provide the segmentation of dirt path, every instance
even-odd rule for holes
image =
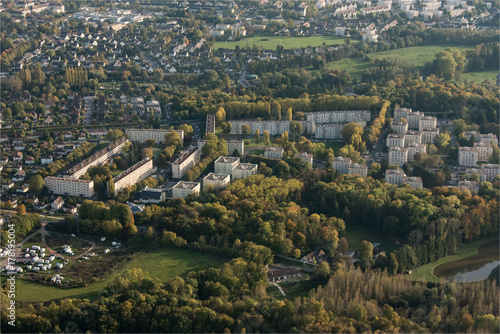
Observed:
[[[270,283],[275,286],[276,286],[283,296],[286,296],[286,294],[282,288],[281,286],[274,282]]]

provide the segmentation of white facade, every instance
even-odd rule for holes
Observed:
[[[125,129],[125,133],[128,137],[130,141],[136,141],[144,144],[147,140],[152,139],[154,140],[156,144],[161,144],[165,142],[165,136],[166,134],[174,131],[179,133],[182,142],[184,138],[184,134],[183,130],[158,129]]]
[[[153,167],[153,161],[149,158],[145,158],[136,164],[126,170],[120,174],[113,178],[114,186],[115,187],[114,192],[115,196],[122,190],[135,184],[141,181],[149,176],[156,171],[156,167]]]
[[[230,181],[231,176],[230,174],[216,173],[209,173],[203,180],[203,187],[204,189],[208,187],[215,188],[222,188],[231,182]]]
[[[316,127],[315,138],[318,139],[342,139],[341,131],[343,126],[342,124],[336,124],[333,123],[329,124],[317,124]]]
[[[303,153],[295,155],[300,158],[305,162],[309,164],[310,168],[312,168],[313,164],[313,155],[305,152]]]
[[[435,129],[430,129],[421,131],[421,142],[426,144],[430,144],[434,143],[434,141],[435,137],[439,135],[439,129],[437,128]]]
[[[408,154],[407,152],[408,161],[415,161],[414,156],[417,153],[426,153],[427,146],[425,145],[427,144],[421,144],[413,143],[409,145],[408,144],[407,150]]]
[[[404,165],[408,160],[408,153],[407,148],[394,147],[389,150],[389,164],[396,164],[400,166]]]
[[[461,189],[459,190],[464,190],[466,189],[470,191],[478,192],[480,188],[479,186],[479,182],[477,181],[470,181],[467,180],[463,181],[459,181],[458,186]]]
[[[371,117],[371,112],[368,110],[348,110],[344,111],[329,111],[309,112],[305,112],[307,121],[311,121],[317,124],[326,123],[340,123],[357,122],[362,121],[366,122],[370,121]]]
[[[476,149],[478,158],[476,159],[479,161],[483,162],[487,162],[493,153],[493,149],[491,145],[489,145],[481,143],[474,143],[474,148]]]
[[[172,189],[172,197],[175,198],[184,198],[192,194],[197,194],[199,193],[201,188],[200,183],[196,182],[191,182],[179,181]]]
[[[471,167],[475,167],[477,163],[478,159],[478,154],[475,148],[467,147],[460,147],[459,150],[459,165],[464,166]]]
[[[422,113],[418,111],[414,112],[412,111],[407,114],[408,127],[412,129],[418,129],[419,127],[419,120],[423,117],[423,113]]]
[[[436,117],[428,116],[423,116],[418,120],[419,122],[418,127],[419,131],[427,130],[431,130],[436,129],[437,125],[437,119]]]
[[[404,139],[405,139],[404,135],[396,134],[389,134],[387,137],[386,144],[388,148],[397,147],[404,147]]]
[[[82,180],[67,178],[55,177],[49,176],[44,179],[45,185],[50,191],[56,194],[73,196],[92,197],[94,194],[94,182],[90,180]]]
[[[423,143],[422,142],[422,133],[419,131],[407,131],[407,133],[405,135],[405,146],[408,146],[414,143],[419,144]]]
[[[240,163],[240,158],[232,157],[226,157],[220,156],[214,163],[214,169],[215,173],[224,174],[232,174],[232,169],[237,165]]]
[[[403,183],[407,184],[411,187],[415,189],[422,189],[423,187],[422,178],[420,177],[404,177],[403,179]]]
[[[348,174],[349,172],[349,167],[351,163],[351,159],[350,158],[340,157],[335,157],[333,160],[332,164],[332,168],[336,170],[342,174]]]
[[[240,156],[242,156],[245,154],[244,147],[244,142],[241,140],[227,140],[226,142],[228,150],[228,155],[233,155],[234,151],[236,150],[238,151]]]
[[[496,176],[500,174],[500,165],[498,164],[483,164],[481,167],[484,176],[484,180],[483,181],[493,182]]]
[[[233,179],[240,179],[248,177],[252,175],[256,175],[258,170],[258,165],[256,164],[238,163],[232,170],[232,174],[231,174]]]
[[[400,121],[392,121],[391,126],[391,127],[396,133],[400,135],[404,135],[408,130],[408,122]]]
[[[265,149],[264,156],[265,158],[276,159],[282,159],[284,151],[284,149],[280,147],[269,147]]]
[[[350,175],[354,175],[367,176],[367,166],[365,165],[361,165],[357,163],[353,164],[351,164],[348,169],[348,174]]]
[[[182,178],[185,173],[199,162],[201,157],[201,149],[197,147],[191,146],[189,149],[179,156],[179,158],[172,163],[172,177],[178,179]]]
[[[412,110],[411,108],[397,108],[394,112],[394,120],[396,121],[400,121],[401,118],[405,118],[407,121],[408,114],[413,111]]]
[[[394,185],[400,185],[404,183],[404,179],[406,176],[403,170],[397,169],[389,169],[387,170],[386,171],[385,178],[385,182]]]
[[[286,121],[282,120],[280,121],[275,120],[271,121],[247,120],[235,120],[231,122],[232,126],[231,133],[232,134],[242,135],[242,125],[247,125],[251,128],[251,133],[254,134],[256,130],[259,130],[259,133],[262,134],[267,130],[271,136],[281,135],[286,132],[290,133],[290,127],[291,121]],[[303,128],[303,132],[306,132],[311,135],[315,133],[315,123],[310,121],[300,121]]]

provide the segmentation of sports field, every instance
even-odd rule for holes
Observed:
[[[262,46],[265,49],[275,50],[278,45],[282,44],[285,49],[291,49],[305,47],[313,47],[322,46],[324,42],[326,46],[328,46],[344,44],[344,38],[337,36],[316,36],[300,37],[278,36],[253,36],[255,37],[244,38],[239,41],[220,41],[214,43],[213,49],[223,48],[234,49],[238,45],[242,48],[250,47],[251,48],[255,45],[258,47]]]

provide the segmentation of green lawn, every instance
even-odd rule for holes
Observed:
[[[462,259],[477,254],[479,247],[483,245],[493,241],[498,240],[498,234],[493,236],[486,237],[464,245],[460,248],[456,254],[444,257],[439,260],[414,269],[412,273],[410,274],[410,278],[415,281],[420,281],[424,280],[428,282],[439,282],[442,280],[433,274],[435,268],[439,265],[449,262]]]
[[[252,48],[254,44],[259,47],[266,49],[276,50],[277,45],[282,44],[285,49],[291,49],[305,47],[313,47],[322,46],[324,42],[328,46],[344,44],[345,38],[337,36],[313,36],[305,37],[269,36],[253,36],[255,37],[244,38],[239,41],[220,41],[214,43],[213,49],[223,48],[234,49],[238,45],[242,48],[248,47]]]
[[[374,243],[381,243],[381,247],[386,251],[386,255],[398,249],[400,247],[393,243],[385,241],[383,236],[379,232],[368,228],[355,226],[356,227],[347,227],[345,236],[344,236],[347,240],[349,245],[349,249],[353,250],[357,250],[361,245],[362,241],[365,240]]]
[[[85,287],[70,289],[63,289],[52,286],[48,286],[21,279],[16,280],[16,296],[18,301],[25,301],[29,302],[42,301],[41,302],[64,298],[92,298],[97,297],[104,288],[118,275],[123,273],[126,269],[139,268],[146,272],[149,272],[150,276],[157,277],[163,281],[176,276],[183,276],[192,271],[196,271],[206,269],[212,267],[218,267],[225,261],[221,258],[210,254],[183,249],[173,248],[159,248],[146,253],[140,253],[135,256],[134,260],[125,265],[119,270],[111,274],[108,278],[101,282],[91,284]]]
[[[332,148],[336,156],[338,156],[338,153],[341,148],[345,146],[346,143],[344,142],[325,142],[325,149]]]
[[[371,67],[371,63],[368,61],[361,58],[350,58],[344,59],[339,61],[329,62],[326,66],[332,69],[339,69],[344,71],[348,71],[351,77],[351,80],[356,79],[359,83],[366,68],[367,69]]]
[[[471,72],[462,74],[462,80],[465,81],[469,81],[482,82],[486,80],[488,80],[494,83],[496,83],[497,78],[496,80],[498,73],[499,75],[499,70],[484,70],[486,71]]]

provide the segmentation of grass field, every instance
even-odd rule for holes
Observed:
[[[346,143],[344,142],[325,142],[325,149],[332,148],[336,156],[340,155],[338,154],[340,149],[345,146]]]
[[[495,236],[491,236],[480,239],[462,246],[456,254],[444,257],[439,260],[414,269],[412,273],[410,274],[410,278],[415,281],[420,281],[424,280],[428,282],[439,282],[442,280],[433,274],[435,268],[439,265],[449,262],[462,259],[476,254],[480,246],[499,239],[497,235]]]
[[[150,276],[159,278],[163,281],[176,276],[182,276],[191,271],[196,271],[219,266],[225,261],[223,259],[209,254],[184,249],[170,248],[159,248],[147,253],[140,253],[135,256],[134,260],[125,265],[119,270],[111,274],[108,278],[101,282],[91,284],[85,287],[70,289],[63,289],[52,286],[48,286],[21,279],[16,280],[16,297],[18,301],[25,301],[30,302],[41,301],[41,302],[64,298],[96,298],[106,286],[117,276],[123,273],[126,269],[139,268],[146,272],[149,272]]]
[[[360,247],[363,240],[366,240],[373,243],[381,243],[381,247],[385,250],[387,254],[399,248],[400,247],[390,242],[385,241],[382,235],[378,232],[374,230],[369,229],[362,227],[355,226],[346,228],[346,233],[345,237],[347,240],[349,245],[349,249],[356,250]]]
[[[462,76],[462,80],[467,81],[484,82],[482,81],[488,80],[494,83],[496,82],[497,75],[499,74],[499,70],[486,70],[484,71],[472,72],[468,73],[464,73]]]
[[[222,41],[214,43],[213,49],[223,48],[234,49],[238,45],[242,48],[248,47],[252,48],[254,44],[259,47],[261,46],[266,49],[276,50],[277,45],[282,44],[285,49],[291,49],[305,47],[313,47],[322,46],[324,42],[328,46],[344,44],[344,38],[337,36],[320,36],[298,37],[276,36],[278,37],[260,36],[255,36],[253,37],[245,38],[239,41]]]

